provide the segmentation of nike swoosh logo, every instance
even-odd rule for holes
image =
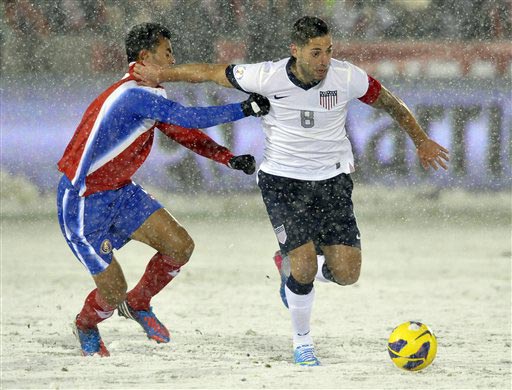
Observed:
[[[290,95],[284,96],[280,96],[274,95],[274,99],[278,100],[281,99],[288,97]]]

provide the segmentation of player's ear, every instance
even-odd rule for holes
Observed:
[[[291,56],[292,56],[296,58],[297,54],[297,45],[293,43],[292,42],[290,46],[290,50]]]
[[[143,49],[139,52],[138,59],[139,61],[143,61],[146,60],[149,54],[149,50]]]

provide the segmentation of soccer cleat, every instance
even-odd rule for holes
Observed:
[[[149,311],[139,310],[138,311],[133,309],[124,300],[118,307],[118,314],[126,318],[133,319],[141,325],[148,338],[154,340],[158,343],[168,343],[170,340],[170,335],[168,329],[157,319],[150,306]]]
[[[73,332],[77,339],[80,345],[82,354],[84,356],[92,356],[96,354],[102,357],[106,357],[111,356],[109,352],[106,348],[100,336],[98,328],[96,326],[92,328],[88,329],[80,329],[77,325],[75,320],[72,324]]]
[[[319,366],[320,362],[315,354],[314,346],[311,343],[306,345],[301,345],[296,348],[294,352],[294,356],[295,364],[303,366]]]
[[[280,251],[277,251],[273,258],[276,266],[279,272],[281,280],[280,289],[279,291],[281,299],[285,307],[288,308],[288,304],[285,291],[285,287],[288,277],[290,273],[290,264],[288,256],[282,256]]]

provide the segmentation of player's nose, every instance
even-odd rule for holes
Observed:
[[[326,53],[321,56],[321,65],[326,66],[329,64],[331,57],[329,54]]]

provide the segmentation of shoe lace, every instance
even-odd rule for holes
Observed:
[[[317,360],[316,355],[315,357],[314,349],[311,347],[306,347],[304,348],[300,348],[298,352],[300,362],[301,361],[310,361]]]

